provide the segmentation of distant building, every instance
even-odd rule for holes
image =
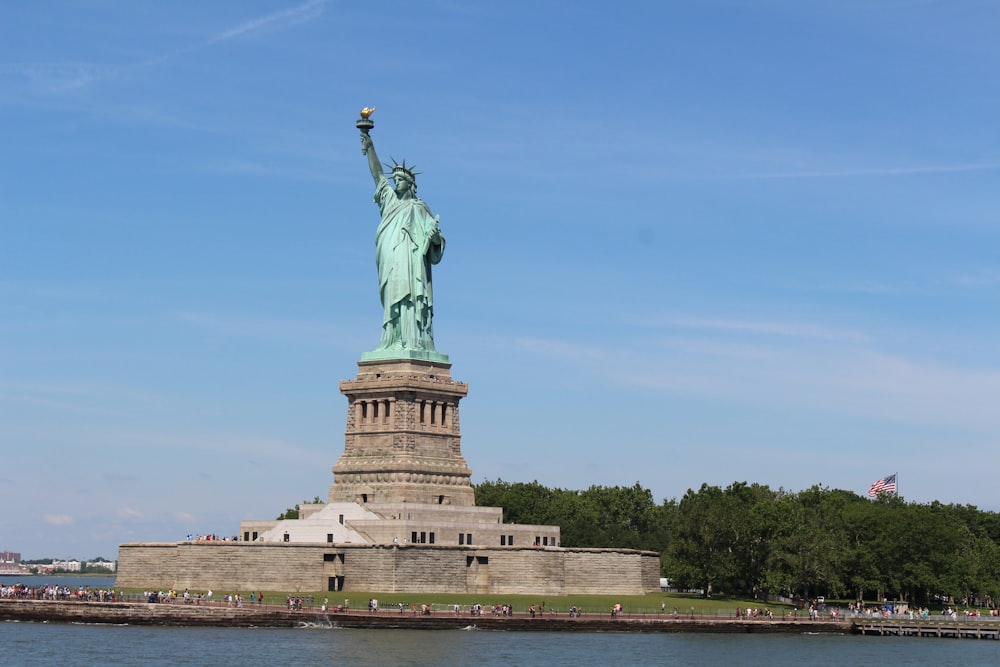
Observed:
[[[112,572],[116,572],[116,562],[112,561],[91,561],[86,563],[87,568],[102,568]]]
[[[21,561],[21,555],[20,553],[8,551],[4,550],[5,551],[0,551],[0,563],[17,563]]]
[[[55,570],[60,570],[72,572],[77,572],[81,571],[81,562],[77,560],[69,560],[63,561],[53,560],[52,565]]]

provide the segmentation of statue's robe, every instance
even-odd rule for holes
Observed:
[[[376,234],[376,258],[380,287],[380,296],[384,311],[382,335],[379,349],[410,349],[434,351],[432,326],[433,300],[431,266],[441,261],[446,242],[440,234],[432,237],[432,232],[438,229],[438,222],[424,202],[418,198],[401,199],[385,176],[380,176],[374,197],[381,214],[381,221]]]

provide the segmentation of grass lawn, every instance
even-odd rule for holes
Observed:
[[[347,591],[343,592],[309,591],[294,592],[276,591],[264,591],[264,602],[269,605],[284,604],[287,597],[302,598],[306,607],[319,608],[327,599],[330,606],[347,604],[352,610],[367,610],[369,598],[378,599],[380,611],[398,613],[400,602],[406,611],[410,611],[412,605],[431,605],[435,611],[450,611],[456,603],[466,613],[471,605],[479,604],[485,606],[511,604],[516,612],[526,612],[532,604],[539,608],[544,603],[546,612],[566,614],[572,605],[586,613],[609,613],[613,605],[620,603],[626,614],[657,614],[663,608],[668,615],[676,609],[680,616],[698,616],[733,615],[736,607],[765,609],[769,607],[776,617],[793,608],[786,605],[772,603],[766,604],[756,599],[727,597],[707,599],[694,595],[670,593],[653,593],[638,596],[590,595],[551,596],[435,593],[421,594]],[[213,591],[213,602],[221,601],[225,594],[238,592],[243,595],[245,607],[251,604],[249,591]],[[192,596],[206,591],[191,590]]]

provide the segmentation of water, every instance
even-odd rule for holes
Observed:
[[[158,628],[135,626],[74,625],[0,622],[0,664],[28,667],[158,666],[195,665],[210,667],[238,664],[273,665],[397,665],[404,666],[473,665],[480,667],[534,665],[614,666],[623,665],[719,665],[744,667],[807,664],[811,667],[857,665],[971,666],[1000,664],[1000,641],[915,638],[866,637],[840,635],[654,634],[389,630],[186,628]]]
[[[75,590],[82,587],[98,590],[111,588],[115,580],[114,576],[107,577],[99,576],[76,577],[72,576],[48,576],[0,575],[0,586],[8,586],[20,583],[31,588],[35,588],[40,586],[53,585],[70,588]]]
[[[478,667],[518,667],[522,665],[562,665],[611,667],[621,665],[719,665],[744,667],[807,664],[811,667],[885,664],[935,667],[957,664],[967,667],[1000,665],[1000,641],[849,636],[845,635],[647,634],[390,630],[195,628],[163,628],[136,626],[74,625],[0,622],[0,665],[38,667],[149,666],[194,665],[212,667],[237,664],[352,665],[474,665]],[[110,588],[114,577],[2,577],[0,585],[20,582],[30,586],[53,584],[70,587]]]

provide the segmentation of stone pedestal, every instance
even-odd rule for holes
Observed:
[[[359,502],[365,504],[408,503],[466,506],[475,505],[470,470],[461,452],[459,401],[467,395],[468,385],[451,379],[450,363],[416,359],[360,360],[357,379],[340,382],[340,391],[349,399],[344,453],[333,468],[334,482],[330,487],[329,502]]]

